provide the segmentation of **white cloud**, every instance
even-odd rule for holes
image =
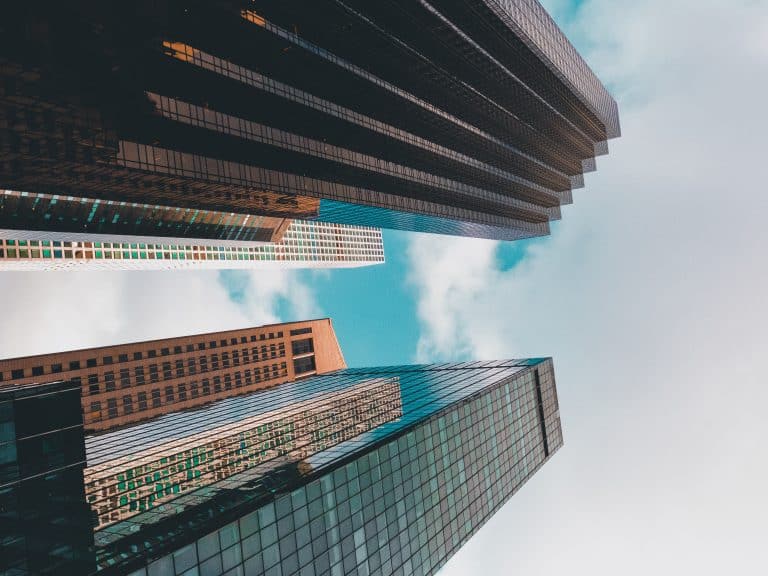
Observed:
[[[410,247],[411,281],[417,290],[420,323],[419,361],[427,358],[554,356],[566,447],[447,565],[444,574],[694,574],[759,573],[763,568],[763,519],[768,509],[764,483],[768,470],[762,441],[768,434],[763,408],[768,400],[763,358],[768,347],[768,268],[763,251],[768,242],[764,172],[768,55],[764,42],[768,8],[765,2],[631,1],[595,0],[583,4],[569,31],[601,77],[615,87],[622,114],[623,138],[611,143],[611,155],[601,159],[547,242],[532,247],[521,265],[503,272],[496,261],[496,243],[416,236]]]
[[[217,271],[141,272],[37,272],[0,274],[0,287],[4,308],[0,317],[0,357],[5,358],[151,339],[238,328],[321,315],[310,289],[294,271],[251,271],[240,274],[240,297],[236,303],[230,296],[232,289],[227,276],[220,276]],[[281,306],[292,314],[291,318],[280,318]]]

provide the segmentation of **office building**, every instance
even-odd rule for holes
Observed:
[[[89,574],[94,570],[94,540],[91,509],[83,497],[84,489],[83,472],[86,460],[79,388],[63,382],[41,385],[22,385],[0,390],[0,575]]]
[[[8,228],[50,230],[70,232],[141,228],[147,205],[167,208],[152,211],[152,224],[164,230],[179,222],[175,209],[310,220],[510,240],[548,234],[550,220],[560,218],[560,206],[572,202],[572,190],[584,184],[584,173],[595,169],[595,156],[607,153],[607,140],[619,136],[618,106],[537,0],[445,0],[384,2],[321,0],[138,1],[120,10],[110,3],[79,0],[72,2],[3,3],[0,14],[0,96],[0,186],[27,193],[0,210],[0,225]],[[72,218],[73,206],[89,206],[98,213],[111,211],[120,202],[119,221],[97,218],[83,208]],[[208,233],[223,238],[236,224],[215,226]]]
[[[92,507],[92,525],[82,528],[92,540],[92,572],[105,575],[260,574],[433,574],[563,445],[551,359],[531,359],[397,367],[345,369],[209,404],[201,409],[173,412],[153,420],[85,437],[85,485],[72,490]]]
[[[345,362],[330,319],[322,319],[265,326],[26,357],[0,360],[0,389],[35,383],[65,380],[81,386],[83,419],[86,432],[101,431],[179,410],[197,407],[213,401],[344,368]]]
[[[53,270],[172,270],[240,269],[249,270],[348,268],[379,264],[385,261],[381,230],[369,227],[294,220],[288,223],[278,242],[253,242],[202,240],[196,239],[193,244],[186,238],[141,237],[7,230],[0,230],[0,270],[29,271]]]

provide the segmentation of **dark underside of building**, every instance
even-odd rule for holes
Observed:
[[[0,10],[0,188],[29,192],[31,197],[2,206],[2,226],[68,231],[130,233],[147,209],[141,205],[307,219],[503,239],[544,235],[575,187],[583,186],[583,172],[595,169],[594,156],[607,152],[606,139],[620,135],[616,104],[538,3],[469,0],[219,1],[144,0],[123,4],[93,1],[4,3]],[[51,203],[48,196],[113,202],[73,217],[62,201]],[[159,209],[152,216],[159,229],[170,212]]]

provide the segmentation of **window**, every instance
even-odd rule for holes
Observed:
[[[148,353],[148,357],[150,358],[154,358],[158,355],[157,354],[156,350],[149,350]]]
[[[195,358],[189,358],[187,362],[187,369],[189,374],[192,375],[196,374],[196,369]]]
[[[231,375],[227,373],[224,377],[224,386],[226,390],[231,390],[232,388],[232,382]]]
[[[165,388],[165,392],[166,402],[169,403],[173,403],[174,401],[174,388],[171,386],[166,386]]]
[[[178,385],[178,393],[179,401],[184,401],[187,399],[186,386],[184,383]]]
[[[275,344],[271,344],[270,347],[270,357],[272,358],[276,358],[277,354],[276,350],[276,346]]]
[[[217,342],[215,341],[210,341],[209,344],[209,348],[216,348],[217,346]]]
[[[211,366],[212,370],[216,370],[219,369],[219,359],[218,354],[213,354],[211,357]]]
[[[164,380],[167,380],[172,378],[171,366],[171,362],[163,362],[163,376]]]
[[[295,336],[304,334],[308,334],[312,333],[312,329],[310,328],[299,328],[301,329],[296,329],[290,330],[290,334],[291,336]]]
[[[176,375],[177,378],[182,377],[184,376],[184,372],[183,361],[178,359],[175,363]]]
[[[160,390],[158,389],[153,389],[152,392],[152,406],[153,408],[162,406],[161,405],[161,397]]]
[[[224,352],[223,354],[222,352],[222,359],[223,367],[225,368],[229,368],[230,366],[230,359],[229,354],[228,352]]]
[[[158,371],[158,367],[157,364],[153,364],[149,366],[149,371],[150,381],[154,383],[159,381]]]
[[[44,370],[42,366],[36,366],[32,367],[32,375],[35,376],[40,376],[44,374]]]
[[[94,421],[101,421],[101,406],[99,400],[91,403],[90,407],[91,417]]]
[[[200,360],[200,371],[203,372],[207,372],[208,370],[207,362],[207,357],[201,357]]]
[[[314,356],[310,356],[308,357],[301,358],[293,361],[294,371],[297,375],[300,374],[313,371],[316,369]]]
[[[221,379],[218,375],[213,378],[214,388],[214,392],[217,393],[222,391],[221,383]]]
[[[241,388],[243,384],[242,381],[242,376],[240,372],[236,372],[234,376],[235,378],[235,387],[237,388]]]
[[[192,352],[194,351],[194,347],[192,344],[188,344],[187,346],[186,344],[186,352]]]
[[[58,364],[52,364],[51,367],[51,372],[54,373],[58,373],[62,372],[63,368],[61,363],[56,363]]]
[[[174,354],[177,354],[182,353],[182,347],[180,346],[175,346],[174,349]]]
[[[203,395],[210,395],[211,392],[210,387],[210,382],[207,378],[202,380],[202,385]]]
[[[138,366],[134,368],[134,374],[135,380],[137,385],[143,385],[145,382],[145,375],[143,366]]]
[[[81,366],[79,361],[70,361],[69,364],[69,370],[79,370]]]
[[[126,395],[124,396],[123,397],[123,413],[126,415],[131,414],[133,411],[132,395]]]
[[[134,360],[141,360],[143,357],[143,353],[141,352],[134,352],[133,357]]]
[[[120,382],[121,388],[126,388],[130,387],[130,377],[128,368],[124,368],[120,370]]]
[[[281,331],[280,330],[277,334],[277,338],[282,338],[283,336],[283,332]]]
[[[11,375],[12,379],[19,379],[24,378],[24,369],[16,369],[11,371]]]
[[[293,355],[298,355],[303,354],[310,353],[314,352],[313,340],[311,337],[306,339],[296,340],[291,342],[292,352]]]
[[[243,344],[247,343],[247,338],[246,336],[242,336],[240,339],[240,343]]]
[[[161,349],[161,355],[166,356],[170,354],[170,352],[169,348],[166,347]]]
[[[230,340],[230,344],[232,345],[236,345],[238,342],[237,338],[231,338]]]
[[[146,392],[139,392],[138,395],[138,407],[140,411],[142,410],[146,410],[147,408],[147,397]]]
[[[240,364],[239,352],[235,350],[235,351],[232,352],[232,357],[233,365],[235,366],[239,366]]]
[[[250,342],[256,342],[256,335],[251,335],[250,338]]]
[[[120,354],[118,360],[120,362],[127,362],[128,360],[128,354]]]
[[[113,371],[109,371],[104,374],[105,387],[106,391],[115,391],[115,376]]]
[[[192,381],[190,384],[190,389],[191,397],[196,399],[199,395],[198,387],[198,383],[196,381]]]
[[[88,375],[89,393],[92,394],[98,394],[100,391],[98,380],[98,376],[99,375],[95,374]]]
[[[111,418],[116,418],[118,415],[117,403],[117,399],[113,398],[107,399],[108,417]]]
[[[246,385],[249,385],[253,383],[252,374],[250,369],[246,369],[245,372],[245,381]]]
[[[88,358],[86,362],[87,367],[96,367],[97,363],[97,362],[96,358]]]
[[[113,364],[113,357],[111,356],[107,356],[103,357],[103,364],[105,365],[109,365]]]
[[[204,342],[200,342],[199,344],[198,342],[198,350],[205,350],[205,344]]]
[[[221,341],[220,339],[220,344],[222,347],[226,347],[227,345],[227,341],[226,339],[222,339]]]

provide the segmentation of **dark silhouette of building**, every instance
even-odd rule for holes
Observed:
[[[86,462],[79,387],[63,382],[41,385],[29,385],[0,390],[0,550],[0,573],[12,575],[88,574],[95,571],[93,528],[94,524],[90,508],[85,502],[83,472]]]
[[[0,187],[29,193],[1,199],[0,227],[124,235],[151,227],[160,235],[199,234],[222,238],[268,235],[238,220],[220,226],[212,216],[199,226],[189,212],[253,214],[503,239],[544,235],[563,204],[571,202],[573,188],[583,185],[583,172],[595,169],[594,156],[607,152],[606,140],[620,135],[616,103],[536,0],[451,0],[371,2],[367,0],[220,0],[139,0],[126,4],[80,0],[64,3],[48,1],[6,2],[0,8]]]

